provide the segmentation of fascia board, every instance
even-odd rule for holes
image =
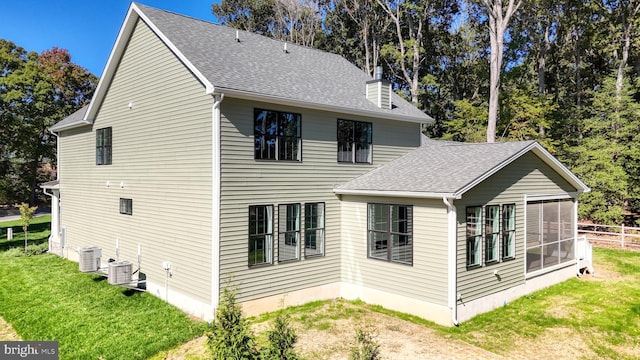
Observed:
[[[217,93],[223,93],[227,96],[246,100],[255,101],[267,102],[275,104],[325,111],[342,113],[352,115],[357,115],[366,117],[388,119],[408,122],[421,123],[431,123],[436,121],[425,113],[424,118],[420,118],[411,116],[355,109],[346,107],[334,106],[296,100],[280,97],[243,91],[235,89],[231,89],[218,87],[215,91]]]
[[[82,121],[60,126],[54,125],[49,128],[49,130],[55,132],[59,132],[64,130],[68,130],[84,126],[91,125],[94,123],[91,121],[86,120],[82,120]]]
[[[137,20],[142,19],[145,23],[197,78],[205,87],[205,92],[209,94],[213,93],[214,87],[204,76],[177,48],[158,28],[138,7],[135,3],[132,3],[117,37],[115,43],[99,81],[95,92],[84,119],[92,123],[103,99],[107,91],[122,56],[135,27]]]
[[[385,197],[408,198],[436,199],[440,200],[444,197],[448,198],[461,199],[454,194],[448,193],[414,192],[416,191],[389,191],[367,190],[355,190],[334,188],[334,193],[340,195],[351,195],[366,196]]]

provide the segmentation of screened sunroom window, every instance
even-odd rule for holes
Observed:
[[[305,234],[304,245],[305,257],[320,256],[324,254],[324,249],[325,227],[324,223],[325,211],[325,203],[305,203]]]
[[[467,266],[469,267],[480,266],[482,258],[481,255],[482,231],[482,209],[481,205],[476,207],[468,207],[466,210],[466,227],[467,249]]]
[[[556,199],[552,200],[532,201],[527,202],[527,244],[526,257],[527,263],[526,268],[528,273],[540,270],[574,260],[575,256],[574,251],[575,240],[574,235],[575,224],[574,215],[574,204],[572,199]]]
[[[300,252],[300,204],[284,204],[279,206],[279,222],[278,261],[283,261],[298,260]]]
[[[272,263],[273,226],[273,205],[258,205],[249,207],[249,260],[248,262],[250,266],[268,264]]]

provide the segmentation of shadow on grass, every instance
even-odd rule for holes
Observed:
[[[24,238],[16,239],[9,241],[4,241],[0,242],[0,251],[5,251],[12,248],[19,247],[24,247]],[[28,238],[28,245],[39,245],[48,241],[48,234],[43,237],[38,237]]]

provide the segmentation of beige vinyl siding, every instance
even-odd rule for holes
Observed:
[[[525,195],[565,194],[577,191],[557,173],[530,151],[463,195],[462,199],[454,201],[457,209],[458,237],[457,244],[458,293],[462,295],[463,300],[473,300],[523,283],[525,279],[525,271],[524,264],[526,256],[525,247],[525,214],[526,210]],[[515,259],[484,265],[484,257],[485,245],[483,239],[482,248],[482,268],[466,268],[466,206],[473,206],[495,205],[516,204],[516,242]],[[499,276],[494,275],[494,270],[498,270]],[[500,257],[502,252],[500,237]],[[499,216],[503,216],[501,207]],[[486,214],[483,211],[483,221]]]
[[[448,274],[447,269],[447,210],[441,200],[350,196],[344,195],[342,203],[342,217],[343,225],[342,234],[343,244],[342,277],[345,282],[429,302],[440,305],[447,305]],[[407,265],[367,258],[367,203],[413,205],[413,265]]]
[[[239,288],[239,301],[245,301],[340,281],[340,257],[342,240],[340,236],[340,205],[337,197],[333,192],[334,186],[353,178],[404,154],[420,144],[419,124],[350,116],[292,107],[225,98],[222,104],[221,139],[221,269],[222,285],[230,277]],[[325,256],[252,268],[248,268],[248,209],[250,205],[274,204],[274,262],[277,258],[278,204],[300,203],[302,208],[308,202],[322,202],[326,203],[325,216]],[[302,162],[254,160],[253,114],[254,108],[297,113],[301,114]],[[337,164],[336,124],[338,118],[352,120],[373,122],[373,164]],[[301,214],[301,237],[304,238],[304,214]]]
[[[74,249],[91,244],[102,247],[102,261],[116,257],[115,248],[117,238],[120,244],[119,259],[132,261],[137,268],[137,247],[141,245],[141,271],[147,275],[147,280],[161,286],[165,284],[166,274],[161,265],[164,260],[172,263],[172,277],[168,280],[170,289],[206,303],[211,302],[211,202],[212,170],[211,113],[212,97],[205,95],[205,89],[143,22],[139,21],[128,44],[93,126],[62,132],[60,150],[62,227],[66,229],[68,244]],[[95,165],[95,130],[112,126],[112,165]],[[119,214],[119,198],[132,198],[132,216]]]

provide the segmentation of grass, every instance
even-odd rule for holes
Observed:
[[[587,281],[579,279],[573,279],[525,296],[501,308],[475,317],[456,328],[440,328],[440,332],[499,354],[507,355],[520,339],[528,339],[534,342],[552,329],[570,329],[575,335],[580,337],[599,358],[621,359],[638,357],[638,353],[631,354],[626,350],[637,349],[640,344],[640,253],[598,248],[594,248],[595,264],[601,264],[622,275],[617,278],[604,281]]]
[[[12,326],[23,340],[54,340],[59,342],[60,359],[145,359],[161,351],[171,348],[203,333],[205,327],[204,323],[192,320],[180,310],[149,294],[110,285],[102,276],[79,272],[77,263],[64,260],[54,255],[26,256],[12,256],[12,251],[0,252],[0,316]]]
[[[16,220],[0,223],[0,251],[4,251],[13,248],[24,247],[24,234],[20,220]],[[27,241],[29,245],[39,245],[47,242],[50,232],[50,226],[51,216],[49,215],[34,217],[28,229],[28,237]],[[7,240],[7,228],[13,228],[13,240]]]
[[[525,346],[544,358],[544,340],[562,333],[568,337],[548,346],[572,346],[571,339],[579,338],[587,353],[583,358],[631,359],[640,357],[640,253],[594,248],[595,276],[569,280],[523,297],[491,312],[479,315],[457,327],[442,327],[421,318],[357,301],[318,301],[281,310],[291,316],[292,322],[297,328],[335,334],[338,321],[361,318],[372,312],[385,314],[435,330],[443,337],[461,340],[506,357],[517,356],[514,350]],[[78,272],[76,263],[69,262],[52,255],[14,257],[14,250],[0,252],[0,314],[25,340],[58,340],[62,359],[102,358],[109,359],[144,359],[154,355],[160,360],[168,350],[204,332],[204,325],[190,319],[179,310],[148,294],[129,291],[107,284],[103,277]],[[35,218],[30,230],[30,240],[45,243],[48,235],[48,218]],[[6,236],[0,237],[0,249],[23,246],[19,222],[0,223],[0,228],[15,226],[20,230],[15,232],[14,245],[7,245]],[[267,313],[249,320],[258,326],[272,321],[277,313]],[[326,351],[341,350],[345,345],[333,344]]]

